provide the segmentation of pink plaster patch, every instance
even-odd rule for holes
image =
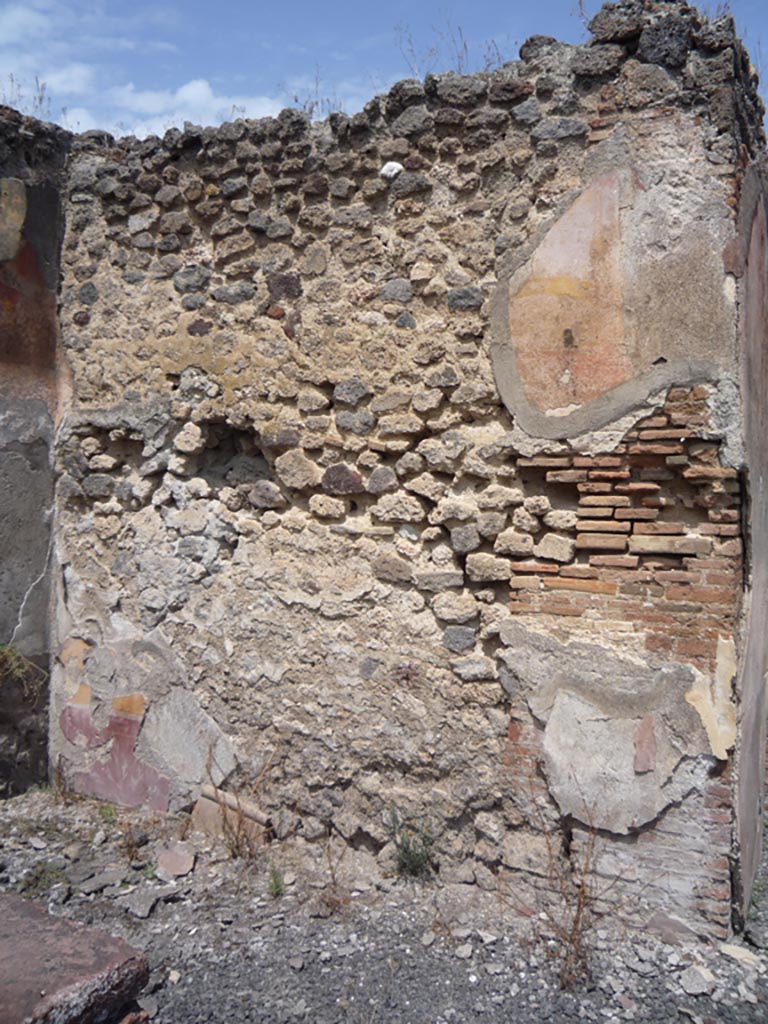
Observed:
[[[147,806],[156,810],[167,810],[170,796],[170,781],[153,767],[137,758],[134,753],[143,720],[144,698],[137,694],[114,699],[112,713],[105,728],[97,730],[89,705],[71,704],[62,711],[60,722],[63,734],[72,743],[92,750],[110,743],[109,756],[93,765],[89,771],[75,773],[75,787],[79,792],[126,806]],[[131,714],[124,711],[127,706],[142,709],[140,714]]]
[[[515,349],[519,376],[529,402],[543,412],[582,405],[631,378],[633,374],[626,343],[620,243],[619,178],[610,173],[593,182],[555,224],[534,255],[528,279],[510,296],[509,315],[511,341]]]
[[[637,727],[634,738],[635,753],[634,758],[634,770],[637,775],[655,770],[657,747],[654,729],[654,715],[648,714],[641,721]]]

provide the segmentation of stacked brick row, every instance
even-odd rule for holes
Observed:
[[[512,609],[516,612],[626,620],[645,636],[646,648],[713,670],[717,635],[733,636],[741,589],[742,547],[740,536],[740,483],[734,469],[720,465],[720,441],[707,439],[708,414],[703,387],[671,390],[661,413],[641,421],[611,455],[539,457],[519,460],[520,471],[542,471],[547,484],[576,489],[575,559],[566,565],[539,559],[512,561]]]

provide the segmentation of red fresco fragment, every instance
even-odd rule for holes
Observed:
[[[106,759],[96,762],[89,771],[76,773],[74,781],[75,787],[79,792],[126,806],[147,806],[155,810],[168,810],[171,781],[152,766],[138,759],[134,753],[144,715],[111,714],[105,729],[96,729],[90,706],[69,704],[61,713],[60,722],[63,734],[70,742],[81,745],[84,739],[86,749],[93,749],[111,742],[109,755]]]

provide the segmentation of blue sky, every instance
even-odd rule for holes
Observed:
[[[275,0],[173,0],[165,3],[142,0],[27,0],[0,4],[0,100],[60,122],[77,131],[100,126],[117,134],[161,132],[186,120],[207,125],[241,115],[255,117],[273,114],[294,101],[328,100],[350,113],[401,78],[457,68],[465,46],[468,71],[482,67],[486,54],[516,60],[520,43],[534,33],[551,35],[572,43],[586,39],[576,0],[539,0],[535,4],[495,0],[453,3],[448,0],[394,0],[380,5],[358,0],[331,0],[330,4],[297,0],[284,6]],[[729,8],[758,68],[768,59],[768,0],[731,0]],[[584,0],[588,15],[600,8],[599,0]],[[702,5],[702,9],[717,10],[716,0]],[[45,84],[41,104],[36,80]]]

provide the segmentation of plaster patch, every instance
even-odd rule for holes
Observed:
[[[737,670],[737,660],[734,639],[720,636],[718,640],[715,675],[711,685],[703,675],[698,675],[692,687],[685,695],[686,701],[696,710],[706,731],[712,754],[720,760],[725,760],[736,739],[737,728],[736,717],[736,707],[733,699],[732,686]]]

